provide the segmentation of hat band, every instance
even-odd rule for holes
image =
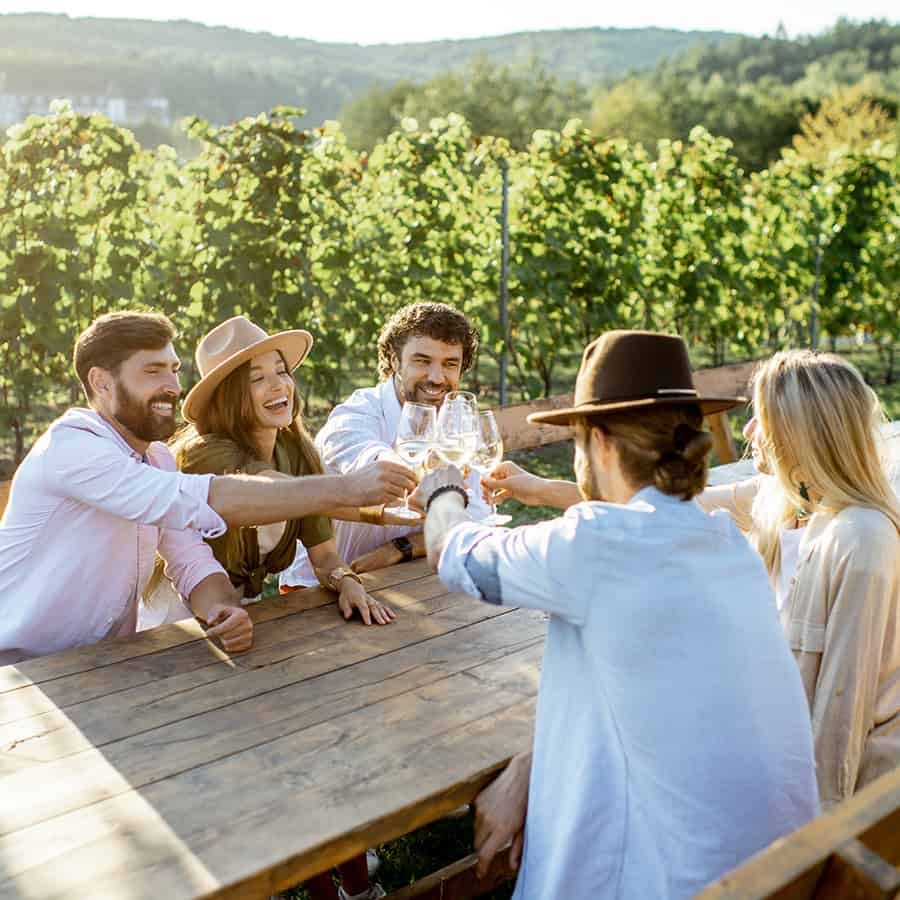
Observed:
[[[640,400],[649,399],[655,396],[671,396],[698,397],[698,393],[696,389],[687,389],[661,388],[656,390],[655,394],[651,393],[643,393],[635,395],[612,397],[594,398],[582,401],[577,404],[577,407],[600,404],[611,404],[622,403]]]

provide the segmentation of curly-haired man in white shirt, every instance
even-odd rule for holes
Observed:
[[[354,391],[348,399],[334,408],[315,441],[327,474],[348,474],[379,460],[402,461],[392,448],[405,401],[440,406],[447,393],[458,389],[464,373],[471,367],[478,349],[477,330],[461,312],[445,303],[419,302],[402,307],[384,324],[378,340],[378,368],[381,381],[375,386]],[[386,526],[335,521],[334,530],[335,541],[342,558],[350,560],[355,571],[364,572],[425,555],[421,526]],[[293,564],[281,576],[282,591],[318,583],[302,544],[298,548]],[[479,490],[475,491],[477,506],[488,514]]]

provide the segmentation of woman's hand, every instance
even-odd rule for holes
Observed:
[[[345,577],[341,580],[338,605],[345,619],[349,619],[352,615],[354,609],[358,610],[365,625],[369,625],[374,622],[380,625],[387,625],[396,618],[394,612],[380,601],[368,594],[361,584],[349,577]]]
[[[482,476],[481,483],[486,502],[500,502],[507,499],[514,499],[526,505],[539,505],[543,502],[542,495],[545,488],[545,479],[530,473],[511,461],[503,461],[487,475]]]

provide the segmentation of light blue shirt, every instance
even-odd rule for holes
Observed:
[[[551,613],[538,704],[524,853],[514,900],[551,900],[555,898],[681,898],[690,896],[780,836],[803,824],[819,812],[808,706],[799,675],[777,618],[773,594],[762,562],[727,515],[708,515],[697,506],[646,487],[626,505],[582,502],[556,520],[503,532],[466,522],[451,530],[438,571],[447,588],[463,591],[490,602],[541,609]]]

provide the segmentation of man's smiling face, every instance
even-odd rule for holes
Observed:
[[[161,350],[146,350],[138,351],[125,361],[113,380],[113,389],[105,412],[139,440],[149,442],[168,439],[174,433],[176,426],[176,404],[181,392],[179,374],[180,363],[173,347],[169,344]]]
[[[460,344],[443,342],[423,335],[414,335],[408,338],[402,349],[399,359],[394,358],[394,373],[396,390],[401,403],[410,402],[428,404],[439,407],[447,393],[458,389],[462,371],[463,349]]]

